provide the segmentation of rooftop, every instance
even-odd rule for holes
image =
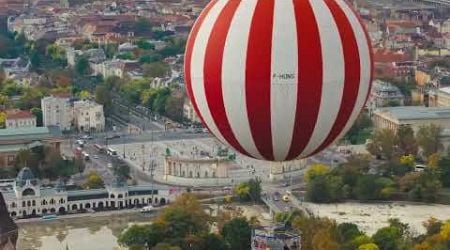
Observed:
[[[442,87],[444,88],[440,88],[439,91],[440,92],[444,92],[446,94],[450,94],[450,87]]]
[[[6,110],[6,115],[7,119],[26,119],[35,118],[35,117],[31,112],[17,109]]]
[[[60,137],[62,134],[58,127],[51,126],[49,127],[36,127],[18,128],[14,128],[0,129],[0,141],[21,140],[25,140],[34,141]]]
[[[434,107],[412,106],[403,106],[401,107],[391,107],[381,108],[375,111],[375,114],[382,114],[391,118],[399,120],[425,120],[446,119],[450,119],[450,108],[440,107]]]

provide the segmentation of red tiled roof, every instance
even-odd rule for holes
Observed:
[[[405,52],[398,51],[394,51],[387,49],[374,49],[374,60],[375,62],[384,63],[401,62],[413,60],[410,54]]]
[[[11,109],[13,110],[8,110],[6,111],[6,115],[7,119],[22,119],[33,118],[35,117],[31,112],[27,111],[25,111],[17,109]]]

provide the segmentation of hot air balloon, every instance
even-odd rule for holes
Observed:
[[[365,104],[371,87],[373,69],[370,42],[366,32],[358,16],[344,0],[212,0],[201,13],[193,27],[187,42],[185,57],[185,79],[187,91],[194,108],[204,124],[217,139],[241,153],[254,158],[270,161],[284,161],[303,158],[316,154],[340,138],[349,130]]]

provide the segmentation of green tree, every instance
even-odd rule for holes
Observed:
[[[111,111],[112,100],[111,93],[106,86],[102,84],[103,85],[98,85],[95,90],[95,101],[100,104],[104,106],[105,112],[108,113]]]
[[[137,43],[138,48],[145,50],[154,50],[155,48],[154,44],[151,43],[144,39],[140,39]]]
[[[359,230],[358,226],[352,223],[342,223],[337,226],[336,234],[343,249],[354,249],[358,246],[353,245],[353,240],[357,237],[358,237],[365,234]]]
[[[392,250],[409,249],[411,246],[411,233],[409,232],[409,228],[407,224],[402,223],[397,219],[389,219],[389,226],[381,228],[373,235],[373,239],[375,244],[381,249]]]
[[[210,233],[202,236],[201,235],[201,240],[200,244],[196,247],[196,249],[201,250],[208,250],[212,249],[219,250],[229,250],[229,249],[226,243],[222,237],[219,235]]]
[[[238,195],[240,200],[243,201],[248,201],[259,202],[261,198],[261,190],[262,192],[261,184],[261,180],[257,179],[250,179],[249,181],[241,183],[234,189],[234,192]]]
[[[375,156],[381,157],[389,161],[393,161],[395,151],[394,151],[396,139],[395,133],[392,130],[388,129],[381,129],[374,132],[372,142],[370,142],[367,146],[367,150],[373,155],[377,155]]]
[[[83,76],[88,74],[89,70],[89,63],[88,59],[84,57],[80,57],[76,62],[75,67],[75,69],[78,74]]]
[[[126,179],[130,178],[130,169],[129,165],[122,163],[121,163],[118,162],[113,164],[113,169],[112,169],[115,176],[117,176],[120,178]]]
[[[448,157],[444,157],[440,159],[438,164],[440,173],[441,173],[441,181],[443,186],[446,187],[450,187],[450,158]]]
[[[343,184],[341,176],[327,175],[322,175],[314,178],[308,183],[307,196],[309,200],[313,202],[324,203],[339,201],[342,197],[342,192]]]
[[[394,183],[391,179],[383,177],[379,177],[372,175],[364,175],[359,178],[356,185],[355,189],[354,189],[356,197],[360,200],[364,201],[371,200],[384,199],[389,197],[393,190],[392,190]]]
[[[403,125],[398,128],[396,134],[396,138],[397,140],[396,144],[402,155],[413,155],[413,156],[417,155],[418,149],[417,141],[416,140],[414,136],[414,132],[410,125]]]
[[[421,126],[417,132],[417,142],[420,147],[423,151],[423,156],[427,157],[442,150],[443,146],[440,141],[440,136],[442,129],[442,128],[436,125],[432,124],[428,125],[430,126]]]
[[[370,130],[373,124],[367,112],[362,112],[358,117],[353,125],[350,129],[346,134],[344,138],[344,139],[348,141],[352,144],[355,144],[364,143],[366,138],[366,135],[370,135]]]
[[[170,72],[170,66],[167,64],[163,62],[159,61],[159,62],[148,63],[143,65],[144,76],[152,78],[158,77],[162,78],[168,76]]]
[[[146,34],[150,32],[151,32],[152,26],[148,19],[142,18],[140,18],[135,22],[134,26],[135,32],[136,30],[137,35],[141,35]]]
[[[33,107],[30,111],[35,117],[36,115],[36,124],[38,127],[43,126],[43,114],[41,109],[36,107]]]
[[[248,222],[245,218],[239,217],[241,218],[235,218],[230,221],[224,225],[222,229],[221,234],[223,238],[228,245],[229,249],[238,250],[245,250],[250,249],[251,237],[251,228]]]
[[[165,113],[167,117],[173,120],[178,122],[182,122],[183,118],[183,109],[184,99],[182,95],[178,95],[171,94],[166,100],[165,109]]]

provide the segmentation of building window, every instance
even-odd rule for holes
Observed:
[[[26,202],[24,201],[22,201],[22,207],[26,207]]]

